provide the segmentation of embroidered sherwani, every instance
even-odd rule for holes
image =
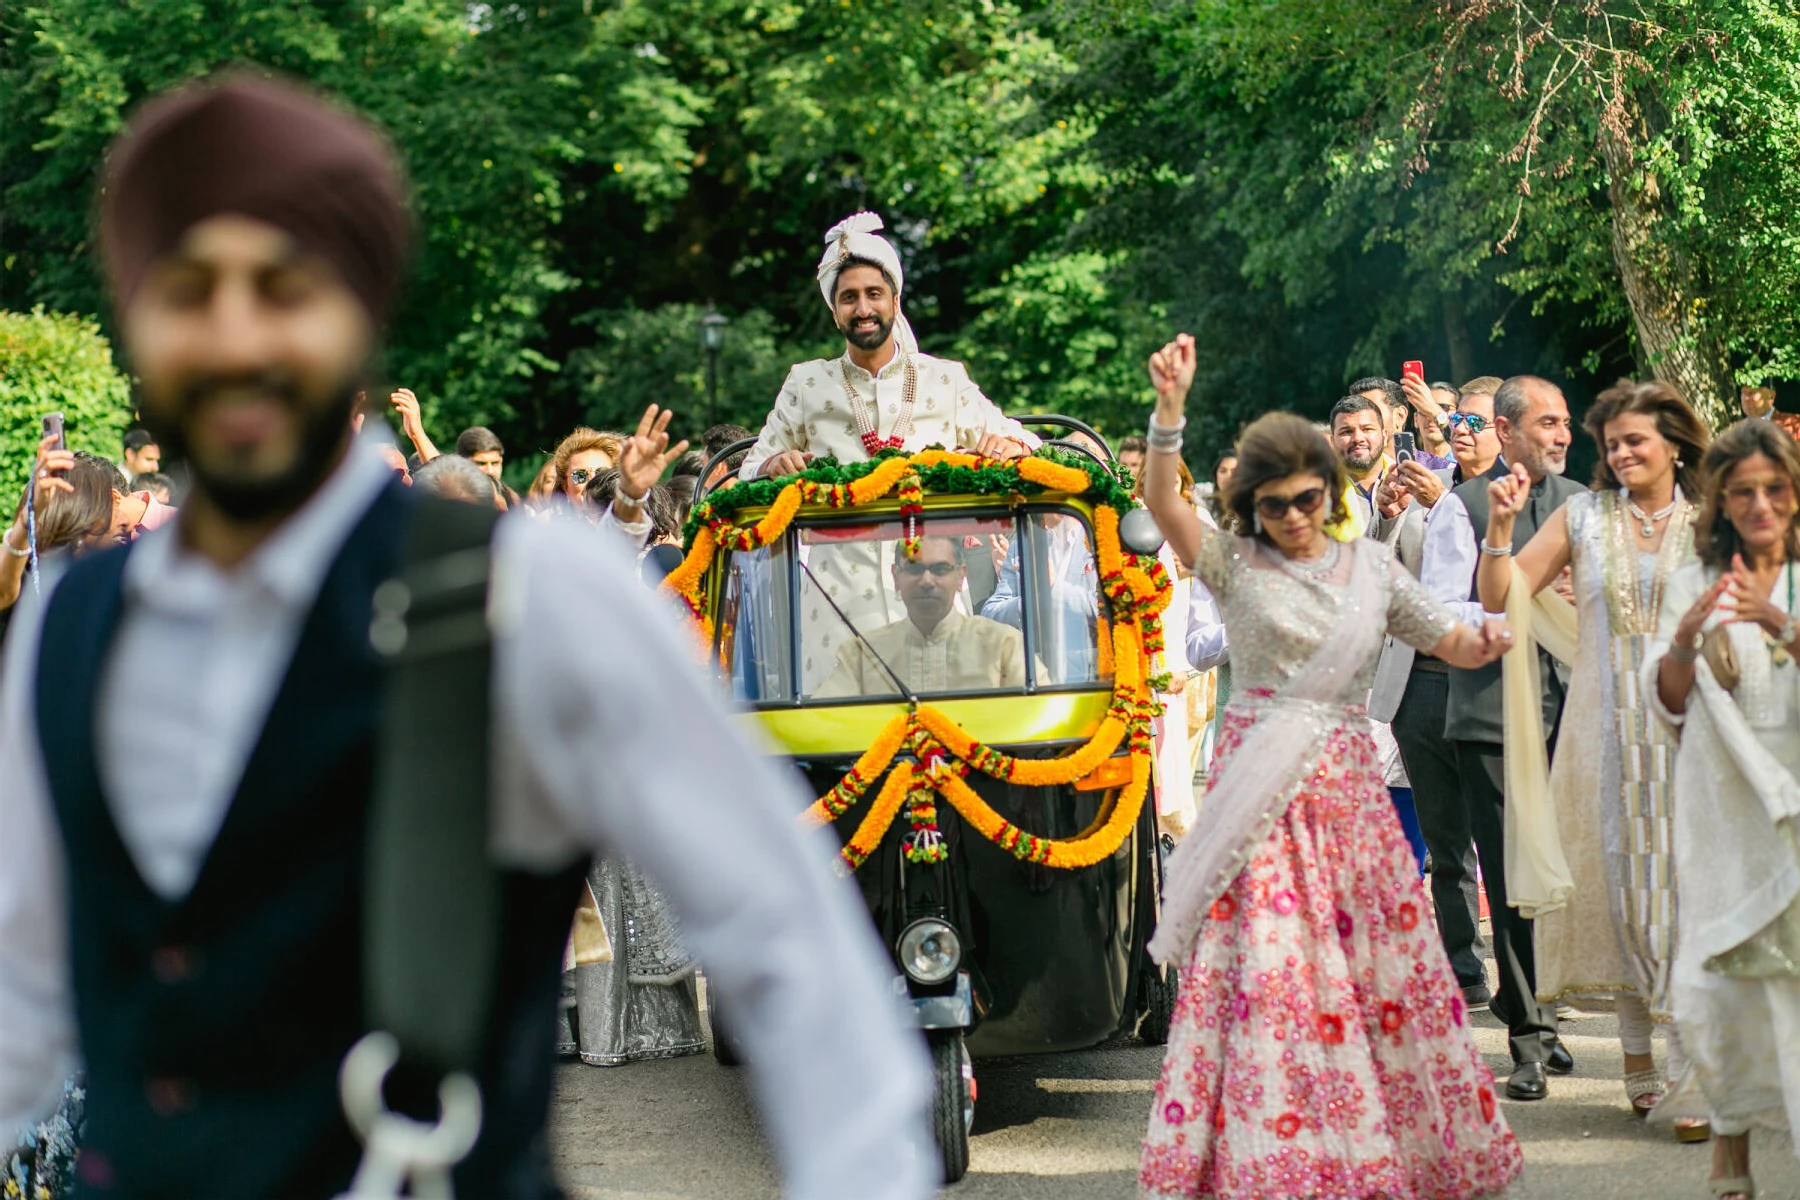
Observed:
[[[813,360],[793,366],[760,433],[758,442],[747,454],[741,476],[755,479],[762,462],[788,449],[851,463],[869,458],[858,433],[850,388],[874,406],[877,436],[890,437],[900,417],[907,355],[898,352],[875,376],[851,362],[847,352],[838,358]],[[917,371],[917,389],[910,431],[903,439],[903,448],[913,452],[933,445],[974,449],[984,434],[995,433],[1035,448],[1038,440],[1005,414],[977,388],[961,363],[915,352],[911,357]]]
[[[742,478],[755,479],[763,462],[784,451],[834,457],[843,462],[863,461],[870,457],[859,436],[851,390],[872,407],[876,435],[887,439],[901,421],[908,355],[899,352],[875,375],[852,363],[847,352],[838,358],[810,360],[793,367],[742,469]],[[909,430],[902,435],[902,448],[913,452],[934,446],[974,448],[989,432],[1035,447],[1039,441],[980,392],[961,363],[916,352],[910,356],[916,372],[916,392]],[[804,560],[841,610],[863,633],[906,619],[892,582],[893,541],[802,548]],[[849,636],[841,621],[821,599],[811,580],[802,576],[802,689],[810,692],[834,669],[836,648]]]

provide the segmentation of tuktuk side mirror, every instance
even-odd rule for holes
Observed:
[[[1134,508],[1121,515],[1119,523],[1119,535],[1122,547],[1135,554],[1145,556],[1156,556],[1165,542],[1164,535],[1152,514],[1145,508]]]

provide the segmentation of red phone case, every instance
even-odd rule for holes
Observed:
[[[1403,378],[1409,376],[1417,379],[1422,382],[1424,378],[1424,371],[1422,362],[1417,360],[1410,360],[1403,363]]]

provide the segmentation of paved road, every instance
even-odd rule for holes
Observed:
[[[555,1149],[564,1180],[577,1200],[776,1197],[772,1163],[753,1116],[743,1074],[699,1057],[610,1069],[565,1066],[556,1094]],[[1160,1050],[1122,1041],[1090,1052],[978,1062],[980,1097],[969,1178],[944,1194],[952,1200],[1127,1200],[1132,1196],[1138,1148],[1161,1059]],[[1507,1102],[1506,1111],[1524,1145],[1528,1169],[1509,1195],[1513,1200],[1693,1200],[1707,1196],[1708,1148],[1680,1145],[1649,1130],[1627,1110],[1620,1078],[1615,1025],[1608,1017],[1582,1016],[1563,1024],[1564,1037],[1579,1061],[1575,1076],[1553,1080],[1550,1099],[1529,1105]],[[1800,1198],[1800,1167],[1785,1138],[1758,1134],[1752,1153],[1763,1198]],[[1474,1019],[1478,1043],[1497,1073],[1506,1070],[1505,1039],[1499,1024],[1482,1011]]]

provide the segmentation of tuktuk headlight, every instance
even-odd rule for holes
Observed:
[[[897,948],[900,965],[906,974],[917,983],[929,985],[940,984],[951,978],[960,966],[962,948],[959,935],[948,923],[935,918],[923,918],[909,925],[900,936]]]

